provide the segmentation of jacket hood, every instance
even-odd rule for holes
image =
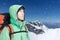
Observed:
[[[12,5],[9,9],[10,16],[10,20],[11,24],[17,26],[18,28],[22,28],[20,27],[25,25],[25,21],[21,22],[19,22],[17,17],[17,13],[19,9],[20,8],[24,5]]]

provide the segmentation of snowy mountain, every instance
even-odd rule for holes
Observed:
[[[28,33],[29,35],[30,40],[60,40],[60,28],[54,28],[56,29],[50,28],[52,29],[49,28],[39,21],[35,21],[31,22],[27,22],[27,24],[26,24],[29,31]]]
[[[45,25],[38,21],[34,21],[32,22],[27,22],[27,24],[26,24],[29,31],[35,33],[35,34],[39,34],[43,32],[46,32],[44,31],[49,29],[45,26]]]
[[[45,23],[47,22],[43,23],[45,25],[49,28],[60,28],[60,23],[47,23],[49,22]]]

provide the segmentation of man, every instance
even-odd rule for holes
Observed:
[[[14,35],[13,36],[12,35],[11,40],[29,40],[28,35],[28,31],[26,26],[25,25],[25,14],[24,16],[25,8],[21,5],[14,5],[9,8],[10,18],[10,22],[11,22],[10,26],[13,28],[14,32],[10,33]]]

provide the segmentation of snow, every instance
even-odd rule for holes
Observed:
[[[30,40],[60,40],[60,28],[55,28],[57,29],[51,29],[45,30],[45,32],[41,34],[36,34],[32,32],[29,32],[29,34]]]
[[[35,35],[37,34],[30,32],[29,33],[30,40],[60,40],[60,28],[55,28],[57,29],[48,29],[48,31],[42,34]]]
[[[28,33],[30,40],[60,40],[60,28],[54,28],[56,29],[51,28],[51,29],[46,26],[40,22],[38,21],[39,22],[36,21],[34,22],[31,24],[32,23],[27,23],[31,26],[30,27],[35,27],[35,29],[42,29],[44,32],[38,34],[34,33],[34,31],[31,32],[30,30]],[[39,24],[41,26],[38,26],[38,22]],[[32,24],[35,23],[37,25]],[[31,30],[33,30],[32,28]],[[29,29],[30,29],[31,28],[29,28]]]

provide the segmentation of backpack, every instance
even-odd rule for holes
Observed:
[[[10,23],[10,17],[9,13],[2,13],[4,14],[0,13],[0,35],[2,31],[5,26],[7,27],[5,28],[8,28],[10,39],[12,36],[12,34],[10,34],[13,30],[12,31],[13,28],[9,25]]]
[[[4,26],[8,25],[9,23],[10,25],[10,17],[8,13],[1,14],[0,12],[0,30],[4,28]]]

